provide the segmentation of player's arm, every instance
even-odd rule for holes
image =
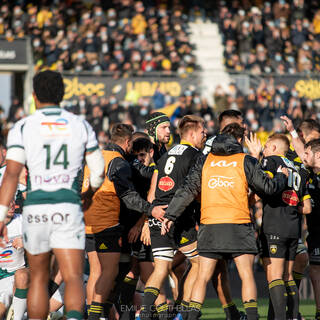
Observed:
[[[113,181],[117,195],[124,203],[128,209],[134,210],[143,213],[145,213],[149,216],[154,216],[158,219],[159,217],[161,220],[164,214],[163,208],[167,206],[159,206],[152,208],[150,203],[142,198],[139,194],[135,189],[132,179],[132,175],[131,168],[128,162],[120,157],[113,159],[110,163],[107,171],[107,175],[110,180]]]
[[[158,176],[158,170],[156,169],[153,174],[151,181],[150,187],[147,198],[148,202],[152,203],[155,198],[156,185]]]
[[[26,162],[26,156],[23,144],[22,133],[22,128],[25,121],[21,120],[15,124],[15,126],[9,131],[8,138],[8,148],[6,156],[7,167],[3,179],[2,184],[0,188],[0,236],[4,236],[5,240],[8,241],[7,235],[7,231],[3,221],[6,217],[8,210],[9,205],[14,196],[16,192],[19,180],[20,174]]]
[[[154,166],[146,166],[138,160],[136,158],[131,164],[134,169],[138,171],[141,176],[148,179],[151,179],[153,175],[154,171],[156,167]]]
[[[298,206],[299,213],[304,214],[310,214],[312,210],[312,206],[310,196],[308,196],[310,197],[300,202],[299,207]]]
[[[82,195],[83,198],[90,198],[99,187],[100,187],[104,180],[105,174],[104,176],[105,170],[105,164],[103,156],[101,150],[98,148],[93,151],[89,152],[86,152],[85,159],[88,167],[90,171],[89,182],[89,186],[86,192],[85,191]]]
[[[81,196],[90,198],[96,190],[100,187],[104,180],[105,164],[103,156],[101,151],[99,148],[95,133],[92,128],[90,124],[85,120],[83,120],[84,132],[86,132],[85,139],[86,146],[85,155],[85,159],[88,167],[90,171],[89,181],[89,185],[88,190]]]
[[[166,211],[165,217],[167,220],[174,221],[183,213],[186,208],[197,196],[201,191],[201,182],[202,170],[204,163],[207,157],[203,155],[199,156],[194,166],[190,170],[185,180],[183,185],[179,188],[177,190],[168,207]]]
[[[284,125],[285,125],[287,130],[290,134],[292,138],[292,145],[295,151],[300,158],[301,159],[303,159],[304,153],[304,144],[300,138],[293,125],[293,123],[291,119],[286,116],[282,116],[280,117],[283,121]]]
[[[287,184],[287,178],[288,172],[286,168],[281,168],[273,178],[270,178],[268,174],[264,172],[256,159],[248,155],[246,155],[244,159],[244,168],[249,187],[262,198],[266,195],[271,196],[279,193],[284,190]]]
[[[309,214],[312,212],[312,208],[311,197],[308,191],[307,185],[308,184],[304,183],[299,187],[302,187],[302,195],[303,195],[301,199],[298,207],[299,213],[304,214]]]

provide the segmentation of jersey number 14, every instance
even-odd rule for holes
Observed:
[[[68,159],[67,145],[66,144],[62,144],[62,145],[55,156],[53,161],[53,165],[62,165],[64,169],[68,169],[67,168],[69,164]],[[46,145],[48,144],[42,146],[44,147],[42,148],[46,149],[46,168],[47,170],[50,169],[51,164],[51,160],[53,156],[51,153],[51,145]]]

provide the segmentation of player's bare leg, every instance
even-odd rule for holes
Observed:
[[[238,272],[242,282],[242,299],[247,316],[249,320],[258,319],[257,302],[257,292],[255,280],[253,272],[254,254],[243,254],[233,259],[237,267]]]
[[[101,267],[97,252],[96,251],[92,251],[87,253],[89,262],[90,270],[89,276],[86,288],[86,298],[88,307],[90,305],[93,298],[94,289],[97,281],[99,278],[101,274]]]
[[[30,277],[30,283],[28,292],[27,303],[27,310],[29,319],[46,319],[48,314],[49,307],[48,288],[49,275],[50,257],[50,252],[34,255],[27,252],[27,257],[29,265]]]
[[[238,311],[236,304],[232,300],[230,284],[228,275],[227,264],[226,260],[218,260],[215,270],[212,277],[212,282],[214,289],[215,289],[226,316],[227,319],[238,319],[240,316],[239,309]]]
[[[82,314],[84,309],[84,301],[85,299],[83,283],[84,259],[84,250],[76,249],[52,249],[57,259],[63,280],[65,284],[64,304],[67,312],[67,318],[69,317],[68,312],[77,312],[78,315]]]
[[[212,276],[216,266],[218,260],[201,256],[199,256],[199,264],[197,277],[195,282],[193,288],[189,305],[189,312],[188,319],[192,320],[200,318],[200,311],[205,298],[207,284],[210,280]]]

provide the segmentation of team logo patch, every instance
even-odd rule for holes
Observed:
[[[121,248],[122,246],[122,237],[120,237],[118,241],[118,244]]]
[[[270,245],[270,250],[271,254],[276,254],[277,250],[277,245]]]
[[[104,250],[108,249],[108,248],[103,242],[99,247],[99,249]]]
[[[163,177],[159,180],[158,187],[160,190],[165,192],[169,191],[174,188],[175,184],[175,183],[172,178],[168,177],[170,176],[166,176],[164,177]]]
[[[287,204],[290,206],[297,206],[299,202],[299,198],[297,194],[294,190],[287,190],[282,193],[282,200]]]
[[[189,241],[187,238],[183,237],[182,238],[180,241],[180,244],[183,244]]]

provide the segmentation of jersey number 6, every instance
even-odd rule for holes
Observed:
[[[177,159],[173,156],[171,156],[167,159],[164,169],[165,174],[168,175],[171,173],[174,167],[174,164],[176,160]]]

